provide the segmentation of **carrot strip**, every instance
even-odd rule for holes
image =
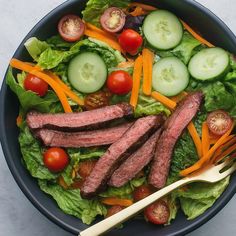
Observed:
[[[23,119],[22,115],[18,115],[17,120],[16,118],[16,123],[18,127],[20,127],[23,121]]]
[[[49,76],[39,71],[38,71],[33,67],[21,61],[16,59],[12,59],[10,62],[10,65],[15,68],[26,72],[34,75],[45,81],[45,82],[49,84],[50,87],[54,90],[58,97],[61,102],[65,112],[68,113],[72,112],[72,110],[69,104],[66,96],[64,92],[58,84]]]
[[[226,142],[227,138],[230,134],[232,131],[234,126],[233,126],[216,142],[216,143],[207,153],[207,154],[203,156],[200,160],[190,167],[185,169],[186,170],[182,170],[180,173],[181,176],[186,176],[191,173],[195,171],[200,169],[204,163],[208,162],[211,158],[217,149]]]
[[[79,97],[72,91],[71,90],[57,75],[49,71],[46,73],[57,82],[61,87],[66,95],[69,97],[75,102],[79,105],[82,106],[84,105],[84,100],[83,100]]]
[[[174,108],[175,110],[176,104],[177,106],[176,102],[175,102],[161,94],[155,91],[156,92],[152,92],[151,95],[153,98],[160,102],[164,105],[173,110]]]
[[[177,103],[179,102],[188,95],[188,93],[184,91],[179,94],[175,96],[171,97],[171,100]]]
[[[132,3],[131,4],[130,2],[129,7],[141,7],[143,10],[148,11],[153,11],[157,9],[156,7],[145,4],[134,2]]]
[[[134,9],[135,10],[129,13],[129,14],[133,16],[138,16],[145,15],[149,12],[143,10],[143,8],[139,6],[138,6]]]
[[[141,54],[135,61],[134,65],[133,80],[133,86],[131,94],[130,103],[135,109],[136,107],[138,102],[138,98],[140,86],[141,76],[142,76],[143,58]]]
[[[132,60],[128,61],[122,62],[118,64],[117,68],[127,68],[134,67],[134,62],[135,61]]]
[[[127,207],[133,204],[133,201],[129,199],[122,199],[114,197],[107,197],[109,198],[105,198],[101,200],[101,202],[107,205],[113,206],[116,205]]]
[[[114,49],[115,49],[122,52],[122,50],[118,42],[115,40],[109,37],[109,38],[104,35],[104,34],[88,29],[85,30],[85,35],[102,41],[108,44],[108,45]]]
[[[64,176],[59,176],[58,179],[58,183],[62,188],[66,189],[70,188],[69,187],[66,183],[63,177]]]
[[[148,96],[151,95],[152,85],[152,71],[154,55],[149,49],[145,48],[144,48],[142,52],[143,58],[143,93]]]
[[[219,162],[220,161],[225,157],[226,157],[232,153],[232,152],[236,150],[236,142],[235,144],[231,146],[220,155],[217,157],[216,158],[215,162]]]
[[[199,158],[203,157],[202,156],[202,143],[197,131],[193,123],[194,122],[190,122],[187,128],[188,128],[189,133],[191,136],[195,145],[198,155]]]
[[[182,23],[185,29],[195,38],[203,44],[209,47],[214,47],[214,45],[209,42],[196,32],[187,24],[183,21],[181,20]]]
[[[205,155],[206,155],[209,150],[210,146],[210,144],[209,131],[208,126],[206,122],[203,122],[202,129],[202,154]]]

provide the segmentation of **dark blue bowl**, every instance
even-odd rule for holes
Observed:
[[[3,151],[10,170],[20,188],[35,207],[51,220],[65,229],[73,233],[77,233],[87,227],[81,221],[74,217],[64,214],[50,197],[42,192],[39,188],[36,181],[30,175],[21,162],[21,154],[18,143],[18,129],[15,123],[18,112],[19,104],[17,99],[7,86],[4,80],[2,85],[0,97],[0,135]],[[192,0],[162,0],[150,1],[146,0],[141,2],[170,10],[196,29],[206,38],[215,45],[222,47],[236,54],[236,38],[226,25],[210,11]],[[235,193],[236,187],[236,175],[231,178],[230,184],[227,189],[214,205],[202,215],[196,219],[188,222],[180,211],[177,218],[170,226],[164,227],[160,227],[149,224],[142,220],[132,220],[126,223],[122,230],[114,230],[107,234],[114,236],[141,235],[151,236],[156,235],[183,235],[195,229],[206,222],[222,209]],[[34,36],[44,39],[48,38],[56,33],[56,26],[59,19],[64,15],[68,13],[73,13],[77,14],[83,10],[87,0],[72,0],[66,2],[55,9],[51,12],[38,23],[25,38],[18,48],[14,56],[16,58],[26,61],[30,59],[23,45],[23,44],[29,37]]]

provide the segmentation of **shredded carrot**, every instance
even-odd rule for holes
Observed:
[[[129,7],[141,7],[143,10],[148,11],[153,11],[157,9],[156,7],[145,4],[134,2],[132,3],[131,4],[130,2]]]
[[[209,150],[210,146],[210,144],[209,131],[208,126],[206,122],[203,122],[202,127],[202,154],[205,155],[206,155]]]
[[[168,98],[161,94],[155,91],[156,92],[152,92],[151,95],[153,98],[160,102],[164,105],[173,110],[176,107],[177,103]]]
[[[16,118],[16,123],[18,127],[20,127],[23,121],[23,119],[22,115],[18,115],[17,120]]]
[[[233,144],[236,142],[236,137],[233,136],[235,135],[229,135],[231,136],[227,137],[227,141],[217,149],[212,158],[210,162],[211,164],[212,162],[212,164],[217,162],[218,159],[224,151],[228,148]]]
[[[135,61],[134,65],[133,80],[133,86],[131,94],[130,103],[135,109],[136,107],[138,102],[138,98],[140,86],[141,76],[142,76],[143,58],[141,54]]]
[[[69,97],[75,102],[79,105],[82,106],[84,105],[84,100],[83,100],[80,98],[72,91],[71,90],[57,75],[49,71],[46,73],[57,82],[61,87],[66,95]]]
[[[143,58],[143,93],[148,96],[151,95],[152,85],[152,72],[154,56],[153,52],[146,48],[144,48],[142,52]]]
[[[109,198],[104,198],[100,201],[106,205],[110,205],[111,206],[117,205],[127,207],[133,204],[133,201],[129,199],[124,199],[113,197],[107,197]]]
[[[143,10],[143,8],[139,6],[136,6],[134,10],[135,11],[130,12],[129,14],[133,16],[138,16],[145,15],[149,12]]]
[[[199,158],[203,157],[202,156],[202,143],[197,131],[193,123],[194,122],[190,122],[190,123],[187,128],[188,128],[188,130],[192,138],[196,148],[198,155]]]
[[[69,187],[66,183],[63,177],[64,176],[59,176],[58,179],[58,184],[65,189],[68,189]]]
[[[181,21],[185,29],[195,38],[203,44],[209,47],[214,47],[214,45],[209,42],[196,32],[187,24],[183,21]]]
[[[134,62],[135,61],[132,60],[128,61],[122,62],[118,64],[117,68],[127,68],[134,67]]]
[[[178,103],[184,98],[188,95],[188,93],[184,91],[179,94],[175,96],[171,97],[171,100],[177,103]]]
[[[211,158],[217,149],[227,141],[227,137],[229,137],[229,136],[232,131],[234,126],[233,126],[216,142],[216,143],[207,153],[207,154],[203,156],[200,160],[190,167],[186,169],[181,171],[180,174],[182,176],[186,176],[191,173],[195,171],[200,169],[203,165],[204,164],[208,162]]]
[[[49,76],[37,70],[33,67],[21,61],[16,59],[13,59],[10,61],[10,65],[15,68],[26,72],[34,75],[48,83],[50,87],[54,90],[58,97],[61,102],[65,112],[68,113],[72,112],[72,110],[69,104],[66,96],[64,92],[58,84]]]
[[[97,39],[106,43],[111,47],[114,49],[115,49],[122,52],[122,50],[117,40],[115,40],[109,37],[109,38],[104,35],[104,34],[88,29],[85,30],[85,35],[89,37],[91,37]]]

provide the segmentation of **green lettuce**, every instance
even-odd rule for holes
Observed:
[[[120,8],[124,8],[127,7],[130,2],[131,1],[125,0],[102,0],[104,1],[98,0],[89,0],[87,3],[85,10],[82,12],[83,16],[83,20],[90,23],[100,27],[100,18],[104,11],[111,6]]]
[[[18,76],[18,80],[20,81],[20,84],[17,83],[14,77],[12,72],[12,68],[9,68],[9,69],[6,76],[6,82],[7,84],[10,88],[17,96],[21,105],[22,111],[26,112],[29,110],[34,109],[41,112],[51,112],[53,107],[57,104],[58,104],[58,98],[53,91],[49,91],[43,98],[39,97],[36,93],[30,91],[26,91],[23,87],[23,80],[24,74],[22,74]]]
[[[69,48],[66,49],[68,50],[63,50],[59,48],[55,49],[51,48],[51,47],[45,50],[40,56],[38,62],[39,66],[43,68],[44,69],[53,69],[60,65],[62,63],[67,63],[75,56],[79,53],[84,51],[89,52],[93,52],[97,53],[102,57],[108,68],[111,68],[116,66],[121,62],[125,60],[119,51],[113,49],[108,45],[98,40],[90,39],[84,39],[74,44]]]
[[[96,216],[99,215],[105,216],[107,212],[106,208],[97,200],[86,200],[81,198],[79,189],[70,190],[66,190],[56,184],[50,183],[46,181],[39,180],[39,185],[41,189],[41,190],[50,195],[54,198],[60,208],[67,214],[68,214],[72,215],[81,219],[83,223],[87,224],[91,224],[93,220],[95,220]]]
[[[176,194],[179,198],[180,200],[181,208],[188,218],[188,220],[191,220],[197,217],[202,214],[209,208],[213,205],[215,201],[219,198],[226,188],[228,186],[230,177],[227,177],[227,178],[219,182],[213,184],[205,183],[195,183],[188,186],[186,191],[180,190],[176,192]]]
[[[42,156],[43,150],[42,145],[34,138],[26,124],[22,128],[19,137],[19,142],[21,151],[25,166],[33,177],[44,180],[53,180],[57,178],[59,176],[56,174],[54,174],[47,169],[44,165],[43,160],[43,154]]]

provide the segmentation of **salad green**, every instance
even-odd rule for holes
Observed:
[[[58,97],[53,90],[49,90],[45,97],[40,97],[36,93],[24,88],[25,72],[20,73],[15,76],[11,67],[7,74],[6,81],[11,90],[16,94],[20,103],[20,115],[23,120],[20,129],[19,142],[23,159],[23,163],[32,176],[37,179],[40,187],[43,191],[53,197],[62,211],[79,218],[86,224],[91,224],[98,215],[106,216],[108,208],[100,200],[101,198],[114,197],[129,199],[133,200],[133,193],[134,189],[147,183],[147,175],[150,167],[145,167],[143,176],[136,177],[124,186],[119,188],[109,187],[92,200],[86,200],[81,197],[79,188],[73,188],[74,182],[81,180],[81,176],[72,174],[77,170],[79,165],[88,160],[98,160],[105,152],[107,148],[70,148],[66,149],[70,159],[69,165],[60,173],[52,173],[46,167],[43,160],[43,155],[45,148],[33,135],[26,124],[25,117],[28,111],[35,110],[44,113],[63,113],[63,108]],[[155,52],[154,61],[159,74],[159,63],[166,60],[170,61],[172,73],[167,72],[168,68],[163,67],[163,72],[158,81],[154,81],[153,89],[157,90],[161,84],[168,85],[160,92],[164,95],[169,96],[176,95],[183,91],[189,92],[201,90],[205,96],[205,100],[201,110],[195,118],[194,123],[200,138],[203,121],[206,121],[207,113],[220,109],[227,111],[232,117],[236,119],[236,63],[234,57],[229,53],[223,50],[225,64],[219,71],[217,70],[204,81],[193,79],[194,73],[190,77],[187,68],[193,57],[201,54],[207,47],[186,31],[182,32],[182,26],[178,19],[171,14],[171,24],[178,28],[178,35],[173,38],[166,50],[161,50],[163,45],[148,45],[153,39],[147,24],[143,29],[146,37],[145,45]],[[25,42],[25,46],[33,61],[43,70],[49,70],[59,76],[69,89],[81,98],[87,97],[85,93],[95,92],[102,87],[105,81],[96,88],[90,91],[78,89],[78,80],[77,75],[73,73],[73,80],[70,79],[70,62],[86,53],[96,55],[103,63],[105,74],[100,75],[105,80],[106,74],[119,69],[133,73],[133,66],[126,68],[119,67],[122,62],[127,63],[125,55],[111,47],[106,43],[92,37],[83,37],[79,42],[66,42],[57,35],[43,41],[34,37]],[[167,198],[170,210],[169,223],[175,218],[180,207],[189,219],[193,219],[205,212],[218,199],[229,184],[229,177],[217,183],[210,184],[195,183],[171,193]],[[180,171],[194,164],[199,159],[195,145],[189,133],[185,131],[177,142],[173,155],[167,185],[176,181],[180,178]],[[130,1],[124,0],[89,0],[83,14],[83,20],[96,26],[101,27],[99,20],[104,11],[111,6],[123,9],[129,5]],[[160,114],[171,115],[171,109],[150,96],[144,95],[140,89],[137,105],[134,114],[135,118],[150,115]],[[111,105],[123,102],[129,102],[131,94],[122,95],[112,94],[109,101]],[[73,111],[83,111],[82,107],[70,99],[68,99]],[[64,180],[66,187],[61,186],[58,180],[61,176]],[[171,58],[178,62],[177,66],[172,64]],[[199,61],[195,62],[194,67],[199,66]],[[183,73],[186,78],[183,82]],[[175,87],[173,92],[171,85]],[[205,64],[199,67],[204,68]],[[159,77],[154,75],[153,78]]]

